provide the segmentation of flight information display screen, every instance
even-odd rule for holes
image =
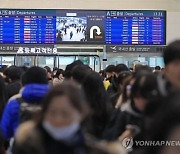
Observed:
[[[7,44],[52,44],[56,43],[56,29],[55,31],[56,23],[56,11],[54,10],[0,10],[0,43]]]
[[[105,39],[106,44],[110,44],[129,45],[165,45],[166,43],[166,12],[164,11],[106,11],[106,41]]]
[[[93,44],[116,45],[166,45],[166,11],[151,11],[153,10],[142,11],[137,10],[133,11],[93,10],[75,10],[35,9],[0,9],[0,44],[68,44]]]

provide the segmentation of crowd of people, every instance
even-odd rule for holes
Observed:
[[[159,67],[151,68],[147,66],[137,65],[130,70],[125,64],[111,65],[107,66],[106,69],[98,73],[92,70],[88,65],[84,65],[81,61],[75,61],[67,66],[65,70],[55,68],[52,70],[47,65],[43,68],[35,66],[30,68],[13,66],[9,67],[4,66],[1,68],[0,81],[0,153],[3,154],[63,154],[124,154],[128,153],[137,154],[180,154],[180,146],[166,146],[166,144],[146,146],[135,144],[139,141],[150,141],[164,143],[167,141],[180,141],[180,57],[180,41],[176,41],[167,46],[163,54],[165,66],[164,70]]]

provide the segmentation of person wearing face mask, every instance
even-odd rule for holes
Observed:
[[[119,142],[110,142],[100,141],[89,134],[85,133],[81,127],[81,123],[88,114],[89,113],[89,109],[85,99],[84,94],[82,90],[78,85],[71,81],[64,81],[61,85],[53,87],[44,100],[44,103],[42,109],[42,116],[39,121],[29,121],[20,125],[17,132],[15,136],[15,143],[13,151],[13,154],[75,154],[126,154],[125,150]]]
[[[81,90],[75,83],[69,81],[64,83],[63,82],[60,86],[56,86],[49,92],[44,100],[44,103],[42,109],[42,117],[40,121],[36,123],[30,121],[21,125],[18,130],[15,138],[16,144],[14,150],[14,154],[57,154],[61,153],[66,154],[86,154],[85,140],[81,128],[80,124],[86,115],[88,110],[85,99]]]
[[[118,139],[122,142],[124,138],[129,137],[134,137],[134,140],[143,140],[143,122],[144,112],[146,105],[156,100],[159,96],[159,92],[157,84],[157,80],[156,76],[151,73],[146,73],[148,74],[142,74],[135,77],[135,80],[132,86],[131,91],[130,97],[130,101],[126,103],[121,106],[119,115],[118,116],[115,124],[112,132],[111,137],[110,139],[114,140]]]

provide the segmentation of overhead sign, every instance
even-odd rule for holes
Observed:
[[[159,52],[163,52],[163,50],[167,47],[165,46],[127,46],[113,45],[115,46],[111,45],[107,45],[106,48],[106,52],[116,53],[125,52],[157,52],[155,53]]]
[[[49,47],[19,47],[17,51],[17,54],[39,54],[37,55],[42,54],[47,55],[50,54],[48,55],[57,54],[57,48]]]
[[[54,45],[35,45],[31,44],[27,45],[23,44],[25,45],[16,44],[12,45],[13,44],[5,44],[3,45],[4,44],[0,45],[0,54],[1,52],[4,53],[10,53],[25,54],[30,54],[28,55],[35,54],[45,54],[43,55],[56,54],[57,52],[57,48],[54,48]]]

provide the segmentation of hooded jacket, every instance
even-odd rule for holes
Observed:
[[[19,124],[19,116],[20,104],[17,99],[13,99],[9,101],[6,106],[3,114],[0,127],[1,127],[2,132],[4,136],[7,140],[14,136],[14,135]],[[22,92],[22,98],[29,103],[37,102],[42,100],[48,91],[49,90],[49,86],[46,84],[28,84],[27,86],[26,84]]]

